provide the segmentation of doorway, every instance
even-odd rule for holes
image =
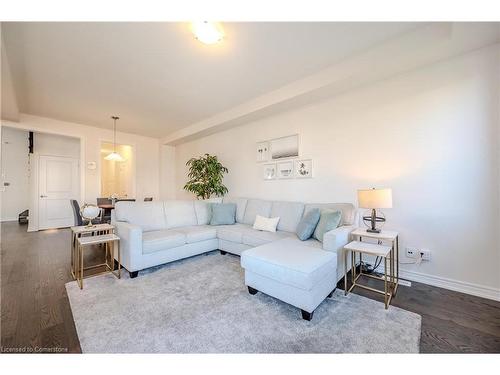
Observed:
[[[130,198],[135,196],[133,174],[133,147],[129,145],[118,144],[114,147],[113,143],[107,142],[102,142],[101,145],[100,161],[101,165],[101,197],[108,198],[112,197],[119,198]],[[122,157],[123,161],[107,160],[106,156],[113,152],[116,152]]]

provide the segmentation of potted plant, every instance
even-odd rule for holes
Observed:
[[[219,162],[216,156],[206,154],[197,158],[192,158],[185,163],[189,167],[188,180],[184,187],[184,189],[195,194],[198,199],[208,199],[213,195],[218,197],[223,196],[229,191],[223,182],[224,173],[228,173],[228,169]]]

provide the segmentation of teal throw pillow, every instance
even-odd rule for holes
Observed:
[[[209,206],[211,206],[211,214],[210,225],[228,225],[235,224],[236,207],[236,203],[213,203]]]
[[[304,241],[310,238],[314,232],[320,218],[320,212],[319,208],[314,208],[310,210],[303,216],[296,229],[296,234],[300,240]]]
[[[340,223],[342,214],[341,211],[336,211],[329,209],[322,209],[321,212],[319,221],[314,232],[314,238],[323,243],[323,238],[325,233],[338,227]]]

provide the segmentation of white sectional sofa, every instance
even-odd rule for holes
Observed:
[[[340,251],[348,241],[349,233],[357,226],[358,218],[357,211],[353,205],[348,203],[308,204],[297,202],[286,202],[239,198],[228,198],[223,201],[237,204],[235,225],[208,226],[210,220],[209,201],[189,201],[177,200],[158,202],[118,202],[112,213],[112,222],[116,227],[117,234],[120,238],[121,258],[122,265],[129,271],[131,277],[136,277],[140,270],[218,249],[223,253],[228,252],[239,256],[245,250],[286,238],[303,245],[336,253],[337,261],[336,282],[343,277],[343,258]],[[325,234],[323,243],[313,239],[301,242],[294,232],[304,213],[315,207],[336,209],[342,211],[342,219],[341,226]],[[276,233],[258,231],[252,228],[256,215],[268,217],[280,217]]]

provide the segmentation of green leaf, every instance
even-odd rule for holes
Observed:
[[[205,154],[197,158],[192,158],[187,161],[185,165],[189,167],[188,180],[184,186],[184,190],[188,191],[196,195],[197,199],[207,199],[214,195],[218,197],[224,196],[229,191],[223,183],[224,174],[229,172],[228,168],[224,167],[218,160],[217,156]]]

